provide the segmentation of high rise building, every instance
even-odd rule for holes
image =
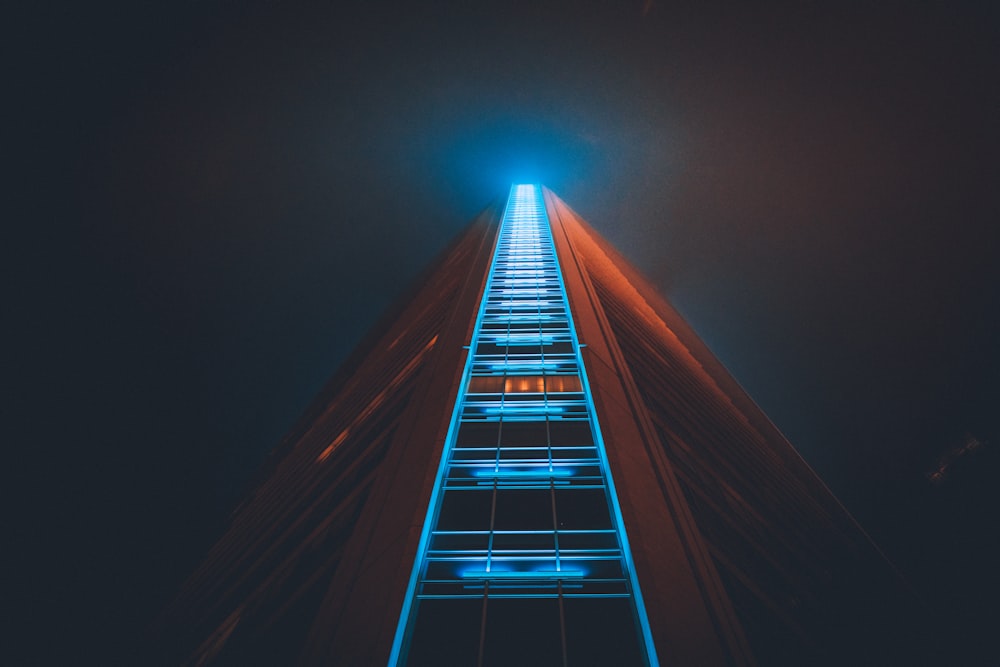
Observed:
[[[720,665],[913,664],[926,657],[915,633],[921,626],[920,606],[885,559],[790,445],[675,312],[602,238],[551,192],[535,185],[515,185],[506,199],[486,209],[355,352],[273,454],[253,494],[234,512],[231,524],[156,629],[164,661],[171,664],[448,665]]]

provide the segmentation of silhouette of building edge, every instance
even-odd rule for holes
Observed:
[[[628,262],[550,190],[540,188],[547,217],[614,488],[654,653],[636,659],[670,665],[761,665],[926,664],[929,654],[924,610],[901,578],[810,468],[677,313]],[[479,214],[398,304],[376,325],[271,455],[253,492],[235,509],[228,527],[154,627],[150,659],[155,664],[212,665],[379,665],[408,658],[400,618],[412,600],[408,597],[454,413],[507,201],[499,200]],[[587,655],[563,653],[567,664],[607,664],[599,625],[585,628],[593,643]],[[510,633],[504,642],[519,648],[519,664],[552,664],[533,652],[531,637]],[[480,645],[478,659],[488,665],[493,659]]]

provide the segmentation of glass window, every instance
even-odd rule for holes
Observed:
[[[468,394],[498,394],[504,392],[505,378],[502,376],[477,376],[470,379],[468,390]]]
[[[553,342],[542,347],[542,351],[544,355],[557,354],[570,354],[574,352],[571,342],[567,341],[565,342]]]
[[[532,490],[528,489],[501,489],[496,492],[496,509],[494,526],[496,530],[552,530],[552,508],[551,491],[547,489]]]
[[[436,530],[444,531],[467,530],[483,530],[489,528],[492,503],[492,494],[488,490],[448,490],[444,492]]]
[[[415,667],[430,665],[475,665],[478,658],[482,619],[483,603],[482,599],[450,600],[429,599],[420,601],[417,607],[417,617],[407,663]]]
[[[544,393],[545,389],[545,378],[542,376],[508,376],[504,385],[504,391],[507,393]]]
[[[464,551],[471,550],[484,550],[487,548],[489,535],[487,532],[460,532],[456,533],[445,533],[437,534],[432,537],[431,548],[433,550]]]
[[[579,376],[562,375],[546,376],[546,390],[551,393],[568,392],[582,392],[582,387]]]
[[[492,547],[494,551],[554,551],[554,533],[548,532],[546,533],[498,533],[493,535]]]
[[[550,436],[552,446],[570,446],[593,445],[593,437],[589,423],[585,421],[559,421],[550,423]]]
[[[492,667],[530,666],[549,667],[563,664],[559,615],[559,601],[555,599],[490,599],[487,606],[486,627],[483,664]],[[617,664],[612,661],[605,665]]]
[[[517,447],[546,446],[548,441],[546,422],[542,421],[534,421],[530,422],[504,422],[501,431],[501,444],[506,447]]]
[[[465,422],[460,425],[456,446],[459,447],[495,447],[498,442],[500,426],[499,422]]]
[[[558,529],[577,530],[607,529],[612,527],[610,512],[604,489],[555,489]]]
[[[601,599],[569,598],[564,600],[564,607],[568,664],[575,666],[599,666],[612,665],[624,667],[644,665],[629,599],[623,598],[605,598]]]
[[[504,448],[500,450],[500,459],[504,461],[528,460],[535,461],[549,461],[549,451],[546,447],[534,448],[517,447],[519,448]]]

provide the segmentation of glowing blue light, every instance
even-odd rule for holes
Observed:
[[[490,364],[490,367],[496,370],[515,370],[519,371],[530,370],[545,370],[543,369],[567,364],[572,362],[565,360],[545,360],[543,361],[519,363],[518,362],[498,363]]]
[[[474,472],[476,477],[501,478],[541,478],[564,477],[573,476],[573,471],[568,468],[556,468],[551,470],[547,469],[512,470],[508,469],[494,470],[479,469]]]
[[[547,342],[551,342],[555,340],[555,334],[539,334],[535,333],[517,334],[512,334],[505,333],[501,334],[484,336],[487,340],[504,341],[510,341],[511,345]]]
[[[584,576],[583,572],[579,570],[549,570],[527,571],[504,571],[466,570],[461,573],[461,577],[469,579],[493,579],[516,580],[556,580],[563,579],[580,578]]]
[[[504,405],[493,407],[487,407],[484,411],[489,414],[513,413],[528,414],[528,413],[542,415],[550,413],[558,414],[564,412],[565,408],[559,406],[527,404],[520,403],[516,405]]]
[[[510,597],[553,597],[556,587],[587,589],[588,570],[580,568],[580,559],[560,553],[556,538],[554,560],[539,557],[538,550],[492,551],[450,549],[439,546],[429,553],[431,532],[443,536],[451,531],[436,531],[434,526],[447,482],[448,493],[469,493],[488,486],[510,489],[550,488],[584,480],[587,488],[605,488],[614,519],[614,528],[606,532],[617,536],[616,548],[603,541],[592,543],[588,557],[620,562],[629,587],[623,590],[582,591],[586,597],[632,597],[649,665],[658,664],[618,502],[572,318],[540,187],[522,184],[513,186],[501,219],[499,235],[487,277],[485,295],[479,307],[468,355],[422,531],[388,662],[393,667],[402,662],[413,630],[418,598],[466,598],[484,594],[481,582],[492,581]],[[502,468],[494,463],[501,454],[497,447],[463,448],[463,452],[477,451],[476,460],[490,466],[470,470],[476,485],[454,486],[461,468],[452,466],[458,428],[462,423],[553,422],[590,423],[596,459],[566,459],[554,464],[531,465],[537,458],[509,459]],[[554,371],[578,373],[583,392],[578,399],[495,402],[465,394],[474,370],[481,376],[485,367],[493,370],[492,377],[515,374],[549,375]],[[427,563],[466,562],[470,569],[454,571],[452,584],[468,583],[459,587],[469,593],[444,595],[424,590]],[[547,324],[544,331],[498,333],[498,324],[519,322],[540,324],[557,319],[556,327]],[[530,351],[521,347],[556,342],[570,343],[568,352],[542,355],[543,347]],[[591,534],[604,531],[544,531],[554,536],[564,532]],[[583,476],[577,477],[581,462],[591,466]],[[464,458],[455,458],[456,466],[468,466]],[[479,352],[479,343],[495,344]],[[577,567],[562,569],[567,560]],[[487,535],[495,531],[473,531]]]
[[[489,318],[491,322],[526,322],[550,320],[554,319],[555,315],[547,314],[519,315],[512,314],[510,315],[491,315]]]

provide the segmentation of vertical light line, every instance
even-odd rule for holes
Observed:
[[[430,499],[415,558],[390,654],[389,663],[390,667],[398,666],[406,636],[412,629],[411,616],[416,588],[420,571],[423,565],[431,531],[436,520],[436,512],[443,479],[448,466],[450,451],[453,447],[462,410],[464,397],[471,374],[473,362],[497,262],[497,257],[500,253],[502,233],[517,185],[512,185],[511,192],[505,205],[492,258],[490,264],[478,313],[457,396]]]
[[[626,565],[627,575],[630,581],[632,594],[644,642],[647,660],[651,666],[658,666],[658,660],[641,592],[636,575],[624,522],[605,447],[588,379],[574,322],[557,253],[554,252],[560,288],[567,302],[566,311],[571,336],[590,417],[590,421],[605,477],[614,515],[617,531]],[[548,229],[551,238],[551,224],[549,220]]]

